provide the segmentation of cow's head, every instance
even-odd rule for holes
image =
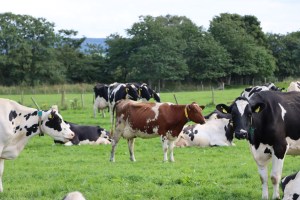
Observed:
[[[42,113],[41,119],[42,123],[41,122],[41,127],[42,131],[46,133],[50,136],[59,141],[66,142],[73,138],[75,134],[73,133],[75,132],[71,131],[70,126],[69,124],[65,123],[62,117],[55,108]]]
[[[239,97],[229,106],[224,105],[226,104],[217,104],[216,109],[223,113],[230,113],[232,117],[232,122],[235,135],[236,139],[249,139],[249,134],[252,134],[254,130],[253,123],[253,115],[260,112],[264,109],[265,105],[264,103],[256,103],[252,106],[247,99],[243,97]]]
[[[139,97],[142,99],[146,99],[144,100],[149,101],[150,97],[151,99],[151,93],[150,95],[149,89],[147,85],[147,84],[144,83],[140,85],[138,89],[138,91]]]
[[[132,100],[137,101],[139,97],[138,90],[137,86],[136,88],[134,84],[126,84],[125,91],[126,89],[126,96],[128,96],[128,98]]]
[[[193,103],[186,105],[185,110],[185,115],[187,119],[192,121],[196,123],[204,124],[205,123],[205,119],[203,115],[202,114],[202,110],[206,107],[202,105],[200,107],[197,103],[193,102]]]

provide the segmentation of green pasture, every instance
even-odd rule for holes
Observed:
[[[69,192],[77,190],[83,193],[88,200],[125,199],[123,200],[166,199],[173,200],[218,199],[222,200],[227,199],[261,199],[261,185],[256,165],[251,155],[247,141],[234,139],[236,146],[230,147],[195,148],[175,148],[175,162],[162,162],[163,154],[160,139],[136,139],[135,150],[136,162],[130,162],[126,140],[122,139],[116,150],[116,163],[109,162],[111,145],[86,145],[66,147],[62,145],[53,145],[53,140],[48,136],[42,137],[36,136],[31,140],[17,159],[5,161],[5,168],[3,178],[4,192],[0,194],[0,199],[7,200],[14,199],[18,200],[33,199],[39,200],[60,199]],[[57,104],[64,119],[71,122],[90,125],[99,125],[110,130],[109,113],[103,119],[99,113],[95,119],[92,111],[93,93],[73,94],[66,93],[65,98],[65,105],[61,105],[62,94],[32,95],[0,95],[0,97],[12,99],[21,102],[27,106],[34,107],[31,97],[33,97],[43,109],[48,108],[53,104]],[[213,104],[224,103],[230,104],[240,93],[242,89],[231,89],[223,91],[217,90],[213,92],[209,91],[161,93],[162,101],[175,103],[174,94],[179,104],[185,104],[195,102],[205,106],[204,115],[215,109]],[[300,162],[299,157],[287,156],[282,175],[288,175],[299,170]],[[273,195],[271,181],[269,181],[269,196]]]

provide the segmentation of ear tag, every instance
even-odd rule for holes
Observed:
[[[126,93],[128,93],[128,90],[130,89],[126,88]]]
[[[49,114],[48,118],[51,119],[53,118],[52,114]]]
[[[256,113],[260,112],[260,105],[257,109],[256,107],[255,113]]]
[[[222,111],[223,113],[227,113],[227,112],[223,107]]]
[[[42,117],[42,111],[40,109],[38,112],[38,116],[41,117]]]

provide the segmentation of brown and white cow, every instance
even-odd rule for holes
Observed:
[[[0,166],[0,192],[4,191],[3,190],[2,183],[2,176],[4,169],[4,160],[15,159],[19,155],[26,145],[30,138],[34,136],[42,133],[46,133],[55,139],[60,141],[65,142],[74,137],[74,132],[71,131],[69,127],[63,120],[61,116],[56,109],[51,109],[47,111],[40,111],[36,109],[23,106],[14,101],[0,98]]]
[[[112,135],[112,148],[110,161],[115,162],[115,149],[121,136],[128,140],[128,144],[131,161],[135,161],[134,150],[134,141],[136,137],[147,138],[151,138],[161,136],[162,138],[164,157],[164,161],[168,161],[167,155],[169,147],[170,151],[170,161],[174,162],[173,148],[174,150],[174,142],[180,133],[184,125],[190,120],[196,123],[205,124],[205,119],[202,114],[203,106],[193,103],[186,105],[175,105],[167,103],[139,102],[128,100],[122,100],[116,103],[115,109],[116,113],[115,131]]]

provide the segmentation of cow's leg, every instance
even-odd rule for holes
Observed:
[[[251,149],[253,157],[256,162],[258,168],[258,172],[259,172],[262,185],[262,199],[268,199],[268,163],[269,163],[271,159],[271,155],[269,151],[264,151],[267,149],[266,146],[261,144],[258,149],[251,145]]]
[[[105,119],[105,114],[104,109],[101,109],[103,119],[104,117]]]
[[[170,161],[173,162],[175,161],[173,152],[175,144],[175,141],[173,140],[168,140],[168,144],[170,152]]]
[[[3,192],[2,177],[4,169],[4,159],[0,159],[0,192]]]
[[[168,155],[167,157],[168,151],[168,141],[166,137],[167,136],[161,136],[162,146],[163,147],[164,159],[163,161],[168,161]]]
[[[286,146],[282,146],[276,145],[276,147],[274,147],[274,152],[272,155],[272,166],[271,175],[271,179],[273,186],[273,194],[272,198],[275,199],[280,199],[279,182],[280,184],[282,172],[284,162],[284,158],[287,150],[288,149],[288,145]]]
[[[128,141],[128,145],[130,156],[130,160],[132,161],[136,161],[134,154],[134,143],[135,139],[133,138],[126,140]]]
[[[112,147],[110,160],[111,162],[115,162],[115,151],[118,141],[119,143],[120,137],[119,131],[117,131],[117,128],[115,132],[113,135],[112,142],[111,140]]]

